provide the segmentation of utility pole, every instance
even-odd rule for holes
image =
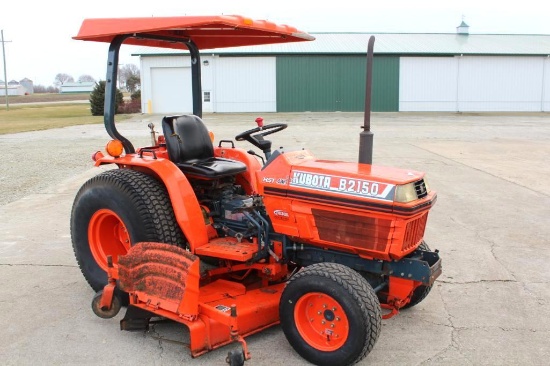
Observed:
[[[3,53],[3,57],[4,77],[4,86],[5,92],[6,108],[9,112],[9,107],[8,88],[8,84],[6,66],[5,48],[4,43],[8,42],[12,42],[10,41],[5,41],[4,38],[3,34],[3,30],[0,31],[1,37],[2,49]]]

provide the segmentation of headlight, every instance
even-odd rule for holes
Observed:
[[[417,194],[415,188],[414,183],[410,183],[403,185],[397,185],[394,201],[404,203],[406,203],[417,199]]]
[[[425,178],[424,178],[417,181],[402,185],[397,185],[394,201],[404,203],[410,202],[418,199],[426,197],[430,192],[430,188]]]

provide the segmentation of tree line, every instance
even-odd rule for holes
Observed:
[[[118,78],[118,88],[133,93],[140,89],[141,82],[140,77],[139,68],[133,64],[126,64],[119,69]],[[75,82],[75,79],[70,75],[66,73],[59,73],[55,76],[53,86],[34,85],[34,93],[59,93],[62,85],[68,83]],[[84,74],[78,77],[77,82],[98,82],[90,75]]]

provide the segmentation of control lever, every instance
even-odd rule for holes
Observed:
[[[263,122],[263,118],[261,117],[257,117],[255,120],[255,121],[260,129],[262,129],[263,125],[264,126]]]
[[[150,128],[151,140],[151,146],[157,146],[158,143],[156,137],[156,133],[157,133],[154,129],[155,127],[153,123],[149,123],[148,126],[149,130]]]
[[[254,151],[252,150],[248,150],[247,153],[254,156],[258,157],[262,160],[262,164],[265,165],[265,161],[263,157],[259,155]]]

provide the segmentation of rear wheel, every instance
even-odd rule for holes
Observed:
[[[118,256],[126,254],[133,244],[143,241],[153,241],[177,245],[183,247],[185,243],[184,237],[176,221],[168,194],[164,186],[154,178],[143,173],[127,169],[117,169],[102,173],[92,178],[82,186],[74,201],[71,217],[71,233],[74,252],[79,266],[84,276],[95,292],[100,291],[107,283],[107,256],[112,256],[113,264],[117,266]]]
[[[298,353],[308,361],[318,365],[349,365],[360,361],[371,351],[379,336],[381,328],[381,313],[378,299],[369,283],[355,271],[343,265],[331,263],[318,263],[304,268],[291,278],[284,290],[281,298],[279,311],[282,328],[289,342]]]
[[[428,295],[432,289],[432,285],[427,286],[425,285],[421,285],[414,290],[409,303],[406,304],[402,309],[410,308],[418,304],[424,300]],[[425,251],[430,251],[429,247],[424,241],[419,245],[418,249]]]

